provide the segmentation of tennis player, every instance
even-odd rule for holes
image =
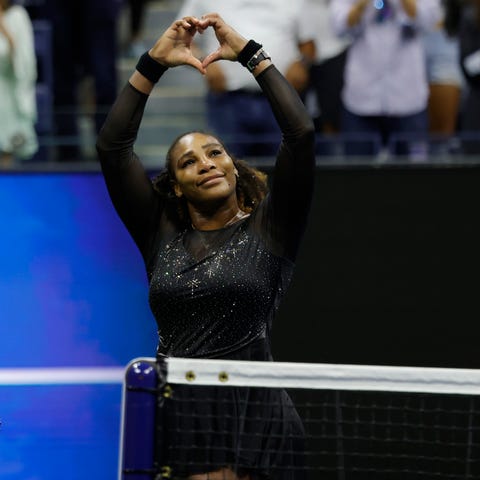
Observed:
[[[149,281],[149,300],[159,331],[158,358],[164,356],[272,361],[271,331],[275,315],[291,280],[298,251],[307,223],[313,191],[314,171],[314,125],[297,93],[276,68],[260,43],[245,38],[227,24],[218,14],[210,13],[199,18],[185,17],[172,23],[149,51],[142,55],[126,86],[122,89],[98,137],[97,149],[110,197],[118,213],[142,254]],[[253,480],[258,479],[297,480],[305,477],[302,466],[304,434],[303,425],[289,396],[284,390],[187,386],[175,389],[163,415],[164,450],[157,452],[159,467],[168,467],[173,477],[194,480]],[[230,154],[227,146],[216,136],[199,131],[188,132],[174,140],[166,156],[165,169],[151,179],[133,149],[146,104],[155,85],[170,67],[190,66],[205,74],[207,67],[215,61],[232,61],[249,70],[268,99],[282,132],[272,178]],[[212,27],[218,40],[218,48],[200,61],[191,51],[192,38]]]

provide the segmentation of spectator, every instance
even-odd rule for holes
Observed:
[[[226,2],[219,2],[215,0],[185,0],[178,15],[178,19],[186,15],[199,16],[214,11],[219,13],[234,29],[241,29],[244,35],[250,38],[263,38],[266,51],[276,60],[276,66],[302,96],[307,88],[309,80],[309,69],[315,54],[313,23],[305,0],[294,1],[278,0],[258,0],[254,2],[247,0],[230,0]],[[206,97],[207,125],[212,132],[221,136],[234,154],[241,157],[252,156],[273,156],[276,152],[280,135],[280,131],[267,100],[256,83],[247,72],[234,62],[217,62],[208,67],[206,77],[208,91]],[[207,31],[197,39],[198,56],[202,56],[218,48],[212,31]]]
[[[317,131],[327,134],[338,133],[340,129],[340,119],[342,106],[341,97],[345,64],[349,42],[347,38],[337,36],[332,28],[329,16],[329,6],[332,0],[310,0],[309,7],[309,13],[315,24],[315,38],[316,54],[310,71],[311,83],[311,90],[315,103],[316,110],[312,114],[314,118]]]
[[[434,136],[448,137],[454,135],[457,130],[463,85],[463,76],[460,66],[459,57],[458,26],[459,8],[455,6],[451,0],[444,0],[442,4],[443,10],[443,18],[435,29],[425,33],[424,38],[425,43],[427,72],[429,83],[429,100],[428,104],[429,124],[429,132]]]
[[[465,137],[464,148],[465,153],[470,154],[476,154],[480,153],[480,43],[480,0],[468,0],[463,8],[459,31],[460,54],[461,66],[465,76],[467,85],[464,105],[462,106],[461,119],[460,123],[463,136]],[[467,140],[466,136],[473,137]]]
[[[377,134],[381,147],[386,147],[397,137],[414,133],[421,136],[427,136],[428,124],[427,110],[428,88],[422,31],[435,28],[441,16],[440,0],[332,0],[331,15],[334,30],[340,35],[350,35],[352,40],[348,51],[342,99],[344,108],[342,118],[342,134],[362,134],[361,142],[346,142],[346,154],[363,155],[376,153],[372,146],[363,142],[366,134],[373,140]],[[393,152],[400,155],[413,155],[408,142],[397,142]]]
[[[0,117],[2,121],[2,127],[0,131],[0,162],[2,166],[12,166],[15,160],[23,160],[30,159],[38,149],[38,141],[35,129],[37,114],[35,88],[37,72],[32,22],[28,13],[22,5],[12,5],[11,0],[0,0]]]
[[[117,96],[117,22],[123,0],[84,0],[77,3],[63,0],[47,0],[47,17],[53,24],[53,53],[55,65],[54,74],[54,101],[56,134],[62,143],[57,153],[57,161],[73,161],[82,159],[82,153],[79,148],[79,106],[83,105],[93,110],[93,129],[98,132],[105,119],[108,110]],[[91,77],[93,88],[86,94],[81,92],[82,82]]]

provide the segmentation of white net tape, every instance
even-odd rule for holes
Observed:
[[[166,362],[168,366],[167,383],[176,384],[246,386],[254,387],[349,390],[416,392],[421,393],[480,394],[480,370],[472,369],[439,368],[363,365],[272,362],[235,361],[209,359],[168,358]]]

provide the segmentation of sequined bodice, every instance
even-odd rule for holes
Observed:
[[[291,277],[293,266],[291,262],[272,254],[262,240],[248,227],[250,221],[246,220],[230,227],[212,232],[186,231],[179,235],[158,253],[150,284],[150,305],[158,324],[160,339],[159,351],[165,355],[178,356],[213,357],[232,352],[267,334],[273,317]],[[203,244],[207,246],[203,258],[195,258],[191,252],[202,250]]]

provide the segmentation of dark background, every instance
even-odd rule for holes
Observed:
[[[298,260],[294,280],[273,329],[273,351],[276,361],[344,363],[480,368],[478,324],[480,317],[478,294],[480,230],[478,213],[480,176],[480,166],[465,165],[461,166],[405,166],[336,168],[332,167],[317,167],[316,188],[310,223]]]

